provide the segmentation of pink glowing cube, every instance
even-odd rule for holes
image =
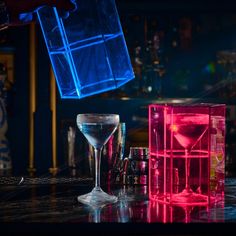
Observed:
[[[225,157],[225,105],[221,104],[203,104],[181,105],[169,104],[167,105],[153,104],[149,106],[149,150],[150,154],[149,163],[149,198],[160,202],[181,205],[204,205],[218,201],[223,200],[224,195]]]

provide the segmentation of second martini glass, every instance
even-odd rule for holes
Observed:
[[[193,148],[201,139],[207,130],[208,129],[209,117],[207,114],[189,113],[177,113],[173,115],[173,122],[169,129],[173,132],[173,135],[180,145],[184,148],[185,152],[184,159],[185,157],[185,187],[183,191],[177,194],[173,194],[173,201],[186,204],[206,202],[206,196],[202,194],[198,193],[194,193],[190,186],[189,180],[190,174],[190,163],[191,159],[190,154]]]

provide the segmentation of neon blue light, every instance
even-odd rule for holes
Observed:
[[[107,91],[116,89],[134,78],[134,75],[128,52],[114,0],[78,0],[76,11],[72,12],[68,18],[64,19],[59,16],[56,8],[44,7],[38,9],[37,14],[46,44],[57,83],[61,98],[65,98],[78,99]]]
[[[76,90],[79,97],[80,95],[80,86],[81,88],[78,76],[76,72],[76,71],[73,59],[71,53],[71,51],[69,43],[66,35],[65,30],[62,19],[60,19],[61,26],[63,34],[62,33],[63,44],[64,42],[64,47],[65,47],[68,59],[69,66],[71,70],[72,75],[73,75],[72,77],[74,81],[74,83],[76,87]],[[58,15],[57,16],[58,18]]]

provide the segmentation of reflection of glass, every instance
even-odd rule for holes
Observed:
[[[192,206],[185,206],[183,207],[185,214],[184,223],[190,223],[191,221],[191,213],[194,207]]]
[[[183,203],[190,202],[199,202],[206,201],[206,196],[199,193],[194,193],[189,184],[190,168],[191,157],[190,156],[192,148],[199,142],[206,131],[208,127],[209,116],[205,114],[185,113],[178,113],[173,115],[173,122],[170,126],[171,133],[172,131],[174,137],[185,150],[185,186],[184,190],[180,193],[174,195],[173,197],[174,201],[183,202]]]
[[[89,214],[89,222],[97,223],[101,223],[101,213],[103,206],[99,207],[92,207]]]
[[[101,179],[103,180],[107,183],[109,184],[111,183],[115,183],[117,177],[120,173],[120,169],[122,160],[124,159],[125,143],[125,136],[126,134],[125,123],[119,123],[119,124],[115,132],[111,136],[106,144],[103,148],[102,157],[101,164],[102,162],[102,174],[105,178]]]
[[[119,115],[113,114],[79,114],[77,117],[77,124],[80,130],[84,135],[88,141],[93,147],[95,152],[95,186],[91,192],[87,194],[78,197],[78,201],[83,202],[81,203],[88,204],[94,206],[98,206],[103,205],[107,203],[113,203],[117,201],[117,197],[108,194],[103,191],[100,186],[100,172],[101,150],[102,148],[107,142],[116,129],[119,123]]]
[[[69,125],[69,129],[67,134],[68,144],[68,166],[74,168],[76,167],[75,154],[75,149],[74,151],[75,143],[75,128],[74,128],[70,126]]]

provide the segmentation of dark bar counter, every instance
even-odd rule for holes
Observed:
[[[99,209],[95,209],[77,202],[76,197],[91,190],[94,182],[90,179],[63,177],[37,178],[20,177],[0,177],[0,219],[1,225],[0,236],[23,233],[26,235],[45,235],[55,233],[68,235],[73,232],[80,236],[82,231],[86,235],[90,233],[94,235],[101,233],[105,235],[125,235],[129,234],[136,235],[152,235],[177,234],[181,235],[186,234],[191,235],[216,234],[220,232],[229,232],[236,221],[236,179],[227,177],[225,185],[225,201],[219,202],[213,206],[189,207],[172,207],[149,201],[148,196],[148,186],[103,186],[103,189],[114,194],[119,197],[119,201],[115,204],[105,206]]]

